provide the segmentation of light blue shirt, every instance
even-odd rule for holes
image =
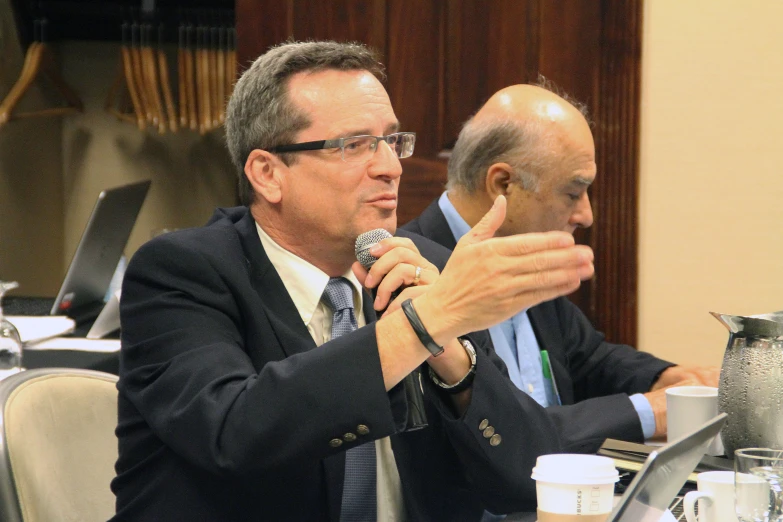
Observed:
[[[553,383],[544,378],[540,348],[528,316],[526,309],[511,318],[490,328],[489,332],[497,353],[507,365],[510,379],[520,389],[529,395],[544,407],[559,404],[559,399],[554,391]],[[629,398],[639,417],[645,439],[652,437],[655,431],[655,420],[650,402],[641,394],[633,394]],[[453,235],[457,241],[470,230],[469,226],[456,210],[444,192],[438,202]]]

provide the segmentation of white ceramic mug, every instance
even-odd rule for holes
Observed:
[[[698,491],[691,491],[686,494],[683,502],[685,517],[688,522],[736,522],[734,484],[734,471],[711,471],[697,474],[697,481]],[[694,507],[698,500],[698,519],[694,512]]]
[[[570,521],[574,516],[584,521],[597,520],[604,520],[613,509],[614,484],[620,478],[612,459],[603,456],[574,454],[552,454],[538,457],[532,476],[536,481],[539,520]]]
[[[680,386],[666,389],[667,409],[667,438],[669,442],[693,431],[700,427],[718,414],[718,388],[705,386]],[[724,449],[719,434],[715,438],[706,451],[707,455],[724,455]]]

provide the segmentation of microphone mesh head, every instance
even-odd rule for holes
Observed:
[[[392,236],[386,229],[379,228],[360,234],[357,238],[355,244],[355,253],[357,259],[363,267],[369,270],[377,259],[369,253],[369,248],[384,239]]]

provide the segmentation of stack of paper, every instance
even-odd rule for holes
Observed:
[[[72,350],[99,353],[110,353],[119,352],[121,345],[120,339],[91,339],[72,337],[55,337],[30,346],[26,346],[26,350]]]
[[[36,344],[44,340],[70,333],[75,329],[75,322],[70,318],[66,316],[6,316],[4,317],[16,327],[25,346]]]

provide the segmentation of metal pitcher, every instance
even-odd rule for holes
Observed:
[[[721,437],[727,455],[731,457],[736,449],[754,447],[783,448],[783,311],[745,317],[710,312],[713,316],[726,326],[730,334],[721,369],[718,398],[720,412],[728,413],[728,419],[721,433]]]

